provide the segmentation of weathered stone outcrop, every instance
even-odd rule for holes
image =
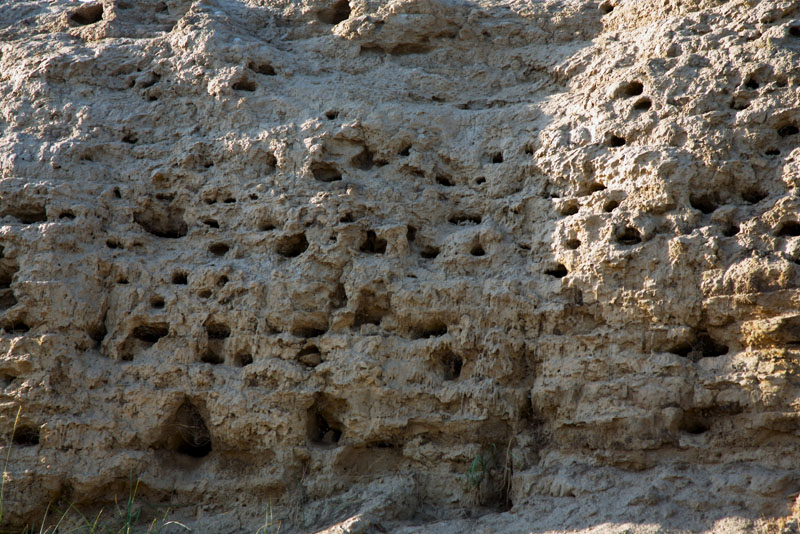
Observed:
[[[39,524],[48,502],[92,512],[126,499],[133,478],[144,518],[164,509],[199,532],[254,532],[269,505],[284,532],[488,532],[712,530],[738,532],[784,527],[800,488],[800,314],[800,70],[800,6],[796,1],[509,1],[415,0],[391,1],[126,0],[87,2],[8,2],[0,9],[0,430],[7,441],[21,406],[5,477],[3,521],[9,525]]]

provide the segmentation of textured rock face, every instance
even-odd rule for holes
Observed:
[[[202,532],[254,531],[268,502],[286,530],[335,532],[512,532],[578,529],[609,531],[700,530],[751,531],[762,518],[786,516],[800,489],[798,422],[800,306],[800,149],[800,7],[794,1],[522,2],[419,0],[384,2],[131,1],[84,3],[56,0],[0,5],[0,394],[0,426],[6,441],[21,406],[6,477],[4,520],[15,526],[38,522],[48,502],[97,510],[127,496],[130,478],[138,479],[137,500],[172,512]]]

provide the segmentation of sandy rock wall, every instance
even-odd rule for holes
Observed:
[[[285,531],[382,532],[532,531],[605,528],[749,531],[755,519],[786,515],[800,488],[797,409],[800,283],[800,150],[800,6],[790,1],[545,1],[262,2],[224,0],[14,2],[0,6],[0,425],[6,442],[21,406],[7,476],[4,517],[14,525],[36,522],[49,502],[99,510],[138,479],[141,502],[168,508],[203,532],[253,531],[266,502],[273,503]]]

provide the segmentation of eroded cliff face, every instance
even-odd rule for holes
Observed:
[[[800,164],[800,7],[795,1],[455,1],[439,0],[314,2],[205,0],[71,2],[11,1],[0,6],[0,354],[1,428],[6,441],[21,406],[4,488],[4,521],[14,526],[39,522],[48,502],[96,511],[128,496],[130,479],[139,480],[136,502],[166,509],[200,532],[254,532],[268,502],[284,531],[381,532],[488,532],[704,530],[749,531],[765,518],[786,516],[800,488],[797,361],[800,349]]]

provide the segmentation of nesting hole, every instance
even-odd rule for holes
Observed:
[[[202,458],[207,456],[212,450],[211,434],[206,423],[199,410],[187,400],[178,409],[170,426],[171,434],[170,444],[172,449],[179,454],[195,458]]]
[[[75,220],[75,215],[71,212],[70,211],[66,211],[59,214],[59,219]]]
[[[159,296],[156,296],[150,299],[150,306],[155,309],[163,309],[165,306],[165,302],[163,298]]]
[[[593,182],[589,187],[589,193],[591,194],[602,191],[606,190],[606,186],[604,184],[597,182]]]
[[[240,367],[244,367],[249,365],[253,363],[253,357],[251,353],[245,352],[239,352],[235,357],[235,364]]]
[[[106,239],[106,244],[107,248],[112,249],[118,249],[123,248],[120,242],[115,239],[108,239],[107,241]]]
[[[740,226],[733,224],[729,224],[724,227],[723,232],[722,232],[725,237],[732,237],[738,234],[740,230]]]
[[[177,285],[187,285],[188,281],[188,274],[184,271],[177,271],[172,274],[171,283]]]
[[[28,425],[20,425],[15,429],[12,440],[13,444],[22,447],[29,447],[38,445],[40,441],[40,431],[39,427]]]
[[[435,179],[436,183],[443,186],[447,187],[451,187],[455,185],[452,180],[448,176],[444,175],[437,175]]]
[[[476,225],[481,223],[482,219],[481,215],[475,214],[455,214],[451,216],[448,220],[451,224],[457,225],[466,224],[472,224]]]
[[[410,151],[412,147],[413,146],[409,144],[404,146],[403,146],[398,153],[399,156],[406,157],[410,155]]]
[[[96,346],[100,346],[100,345],[107,334],[107,331],[104,322],[100,322],[96,324],[89,327],[87,332],[90,338],[95,342]]]
[[[339,114],[339,112],[335,110],[330,110],[326,112],[325,113],[325,117],[329,120],[334,120],[338,118]]]
[[[341,283],[337,283],[330,295],[330,302],[331,308],[336,309],[344,308],[347,304],[348,300],[344,285]]]
[[[306,237],[304,233],[292,234],[294,235],[283,236],[278,239],[275,248],[275,252],[284,257],[291,258],[298,257],[306,251],[309,245]]]
[[[646,111],[650,110],[652,106],[652,102],[650,98],[645,98],[638,99],[634,104],[633,109],[637,111]]]
[[[602,15],[606,15],[612,12],[614,8],[614,6],[609,2],[607,1],[600,3],[599,10]]]
[[[384,254],[387,246],[387,241],[384,239],[378,238],[376,234],[373,230],[367,230],[366,237],[359,249],[361,252],[377,254]]]
[[[777,129],[777,132],[780,137],[785,137],[797,135],[800,131],[796,125],[786,125]]]
[[[700,211],[705,214],[712,214],[718,207],[719,201],[715,194],[704,193],[702,194],[691,194],[689,199],[691,207]]]
[[[409,43],[401,43],[388,49],[388,53],[391,55],[402,55],[423,54],[430,51],[431,47],[426,44],[427,40],[423,42]],[[442,101],[441,99],[437,99],[438,97],[434,96],[432,101]]]
[[[320,351],[316,345],[310,345],[298,351],[297,358],[296,356],[297,361],[308,367],[314,368],[322,362],[322,356]]]
[[[339,0],[331,6],[320,10],[317,14],[317,18],[322,22],[326,24],[336,25],[350,17],[351,9],[348,0]]]
[[[201,362],[206,363],[213,365],[219,365],[224,362],[224,358],[216,351],[211,348],[207,348],[201,356]]]
[[[475,184],[477,185],[481,185],[485,183],[486,182],[486,178],[484,177],[479,177],[475,180]]]
[[[407,227],[406,237],[408,242],[412,242],[415,241],[418,229],[415,226],[409,225]]]
[[[710,428],[710,424],[708,420],[700,414],[693,411],[689,411],[684,413],[679,426],[679,429],[683,432],[694,435],[699,435],[707,432]]]
[[[579,206],[576,200],[570,200],[561,204],[559,210],[559,214],[563,216],[569,216],[577,214],[579,210]]]
[[[425,246],[420,249],[420,256],[425,259],[433,259],[437,257],[440,253],[440,249],[438,247],[430,246]]]
[[[23,334],[29,331],[30,327],[24,320],[18,319],[12,320],[7,320],[2,323],[2,327],[5,332],[14,335],[19,334]]]
[[[0,263],[0,289],[6,289],[10,288],[14,276],[18,270],[18,266],[15,264],[8,261],[10,260],[5,260]],[[0,246],[0,257],[2,257],[3,247]]]
[[[669,349],[669,352],[696,362],[703,358],[710,358],[722,356],[729,352],[729,347],[716,340],[705,331],[696,332],[691,341],[685,341],[681,342]]]
[[[619,201],[611,199],[611,200],[606,201],[603,206],[603,208],[604,212],[609,213],[613,212],[619,205]]]
[[[339,442],[343,433],[342,426],[334,415],[333,410],[342,408],[336,405],[339,403],[317,401],[309,410],[307,414],[307,436],[311,444],[331,446]]]
[[[342,175],[338,168],[334,164],[326,162],[314,162],[311,166],[311,171],[315,179],[321,182],[328,183],[342,180]]]
[[[2,389],[13,383],[18,377],[18,376],[7,371],[5,372],[0,372],[0,389]]]
[[[206,329],[207,335],[209,340],[222,340],[228,338],[231,333],[230,329],[226,324],[217,322],[211,322],[206,325]]]
[[[568,239],[565,244],[566,248],[570,249],[571,250],[575,250],[579,248],[581,244],[581,241],[577,239]]]
[[[741,193],[741,197],[744,202],[751,204],[756,204],[763,200],[768,196],[767,193],[758,189],[753,188],[745,190]]]
[[[351,157],[350,163],[357,168],[361,170],[367,170],[371,169],[374,165],[374,156],[368,147],[364,146],[361,152],[352,158]]]
[[[682,342],[672,347],[668,351],[669,353],[674,354],[681,357],[688,357],[692,350],[692,345],[687,342]]]
[[[484,256],[486,254],[484,249],[480,243],[477,243],[472,246],[470,250],[470,254],[473,256],[478,257]]]
[[[321,328],[314,326],[297,326],[291,330],[292,335],[301,338],[307,339],[319,337],[325,334],[327,330],[326,328]]]
[[[264,62],[251,62],[247,65],[251,70],[259,74],[271,76],[277,75],[274,67],[270,63]]]
[[[643,94],[643,84],[638,81],[631,81],[626,84],[621,88],[620,95],[625,98],[629,98]]]
[[[785,222],[778,228],[777,236],[784,237],[793,237],[800,236],[800,223],[794,220]]]
[[[793,25],[789,27],[788,32],[789,35],[796,38],[800,38],[800,25]]]
[[[755,90],[759,88],[760,87],[760,83],[758,81],[755,77],[751,76],[752,77],[748,77],[744,84],[744,86],[751,90]]]
[[[354,327],[358,328],[363,325],[368,324],[379,325],[384,317],[390,313],[390,307],[389,298],[385,295],[376,295],[370,291],[363,293],[360,299],[355,313],[354,322]]]
[[[13,292],[10,288],[0,288],[0,311],[2,311],[10,308],[17,304],[17,300]]]
[[[414,329],[413,334],[414,339],[424,339],[445,336],[448,331],[447,325],[439,320],[434,320],[421,325]]]
[[[701,332],[697,334],[696,343],[697,348],[703,358],[716,357],[723,356],[729,352],[729,347],[717,341],[706,332]]]
[[[770,156],[776,156],[780,155],[780,150],[776,148],[770,148],[765,151],[765,155]]]
[[[607,142],[607,146],[612,147],[620,147],[626,145],[626,140],[622,137],[615,134],[611,134],[608,138]]]
[[[166,336],[169,330],[169,325],[166,323],[152,323],[135,327],[132,332],[132,336],[136,339],[141,341],[149,345],[153,345],[160,339]]]
[[[442,373],[443,379],[446,381],[453,381],[460,378],[463,365],[463,361],[462,357],[449,350],[447,350],[438,356],[438,364]]]
[[[250,92],[254,92],[257,86],[255,82],[251,80],[247,79],[240,79],[232,84],[232,89],[240,91]]]
[[[615,238],[617,243],[628,246],[638,244],[642,242],[641,234],[638,229],[628,226],[621,230],[616,233]]]
[[[73,25],[82,26],[93,24],[102,20],[103,14],[103,8],[102,4],[93,4],[82,6],[75,10],[69,18],[69,20]]]
[[[36,205],[9,206],[3,213],[3,215],[11,215],[24,224],[33,224],[47,221],[46,211],[44,206]]]
[[[183,209],[170,207],[154,209],[138,212],[134,214],[134,221],[139,225],[147,232],[160,238],[181,238],[187,234],[188,227],[183,218]]]
[[[496,164],[503,163],[504,159],[503,154],[502,152],[496,152],[491,155],[491,163]]]
[[[225,243],[220,242],[218,243],[214,243],[209,246],[208,250],[212,255],[221,257],[225,255],[230,249],[229,245]]]
[[[202,221],[205,225],[211,228],[217,229],[220,227],[218,222],[214,219],[206,219]]]
[[[554,266],[549,268],[544,271],[545,274],[559,279],[565,277],[568,273],[567,267],[560,263],[559,263]]]

